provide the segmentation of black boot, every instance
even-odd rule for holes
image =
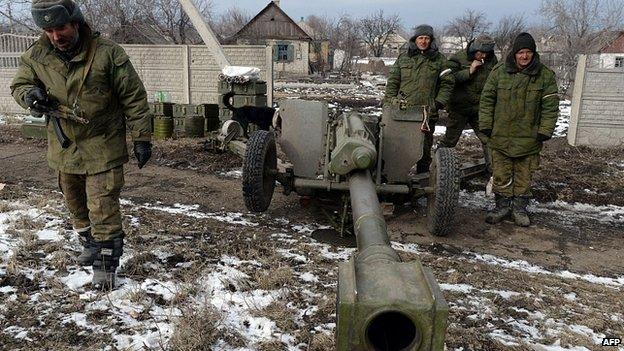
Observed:
[[[529,201],[528,197],[521,196],[519,197],[514,197],[513,201],[513,205],[512,216],[516,225],[523,227],[527,227],[531,225],[530,219],[528,215],[527,208]]]
[[[123,253],[123,236],[112,240],[94,243],[98,246],[98,253],[93,263],[93,271],[92,288],[95,290],[100,290],[107,291],[115,288],[116,270],[119,265],[119,259]]]
[[[76,258],[77,263],[82,266],[87,266],[92,265],[97,255],[98,251],[97,252],[98,247],[95,244],[94,240],[92,236],[90,227],[89,227],[75,231],[79,234],[79,240],[83,247],[82,252]]]
[[[495,194],[495,208],[487,213],[486,218],[486,222],[491,224],[495,224],[500,222],[507,218],[509,218],[511,214],[511,207],[512,199],[499,194]]]

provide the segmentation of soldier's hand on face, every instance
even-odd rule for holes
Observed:
[[[147,163],[150,158],[152,153],[151,148],[152,150],[152,144],[147,141],[135,141],[133,150],[138,162],[138,166],[140,169]]]
[[[474,74],[474,73],[478,68],[484,64],[485,63],[480,60],[473,60],[470,67],[470,74]]]
[[[28,107],[34,112],[39,114],[47,112],[50,110],[49,101],[47,93],[41,88],[37,86],[32,87],[24,96],[24,100]]]

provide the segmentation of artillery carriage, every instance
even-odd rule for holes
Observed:
[[[414,165],[422,158],[424,137],[421,127],[428,122],[428,110],[423,106],[405,108],[397,104],[385,104],[381,116],[363,116],[354,112],[330,114],[325,102],[292,99],[281,102],[279,114],[273,121],[274,131],[257,131],[245,142],[235,139],[240,133],[236,122],[228,121],[223,125],[219,139],[228,147],[243,157],[243,194],[247,209],[254,212],[265,212],[270,205],[276,184],[280,184],[286,194],[293,192],[303,196],[311,196],[329,192],[349,192],[349,186],[344,173],[345,169],[365,165],[372,173],[376,191],[380,199],[395,202],[403,202],[422,197],[427,197],[427,226],[430,233],[439,236],[447,235],[451,228],[459,196],[460,178],[477,174],[484,169],[482,165],[471,165],[461,169],[453,148],[440,148],[435,150],[429,172],[416,173]],[[370,140],[369,144],[363,145],[362,140]],[[278,152],[282,155],[284,159],[278,158]]]

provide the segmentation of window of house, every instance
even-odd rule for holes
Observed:
[[[288,45],[283,44],[279,44],[278,46],[277,44],[277,61],[288,61]]]
[[[277,43],[275,47],[274,56],[274,61],[277,62],[292,62],[294,59],[295,54],[294,51],[294,46],[286,43]]]
[[[624,57],[616,57],[615,60],[615,67],[618,68],[624,68]]]

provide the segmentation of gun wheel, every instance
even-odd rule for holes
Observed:
[[[434,155],[429,174],[429,186],[433,187],[433,191],[427,195],[427,226],[430,233],[436,236],[446,236],[450,231],[458,204],[460,185],[460,169],[458,160],[454,150],[450,148],[438,148]]]
[[[268,131],[261,130],[252,134],[247,143],[245,155],[243,163],[243,173],[242,177],[243,183],[242,187],[245,204],[248,210],[254,212],[262,212],[266,211],[270,204],[274,191],[277,172],[277,159],[276,144],[274,134]]]

